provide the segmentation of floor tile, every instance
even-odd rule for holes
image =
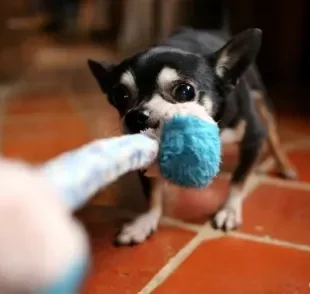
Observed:
[[[260,235],[269,235],[276,238],[288,241],[310,245],[310,234],[309,230],[310,224],[310,192],[297,189],[279,187],[265,184],[260,186],[245,200],[244,213],[244,221],[241,229],[244,232]]]
[[[202,191],[198,189],[193,189],[183,190],[182,195],[172,194],[167,196],[165,200],[165,214],[177,218],[187,221],[198,223],[205,223],[223,204],[226,198],[228,186],[228,179],[219,177],[212,181],[214,182]]]
[[[221,238],[219,239],[205,242],[198,247],[194,252],[162,285],[153,292],[155,294],[186,294],[190,293],[201,294],[209,293],[216,294],[222,294],[226,293],[235,294],[291,294],[295,293],[302,294],[309,294],[310,253],[258,243],[231,238]]]
[[[83,294],[137,294],[159,270],[195,235],[193,233],[174,228],[163,227],[147,241],[143,244],[132,247],[115,247],[111,244],[118,230],[120,223],[109,224],[100,223],[97,219],[97,222],[87,223],[87,228],[91,241],[93,256],[93,268],[84,288]]]
[[[108,103],[106,95],[103,94],[99,92],[99,89],[98,92],[88,92],[84,93],[79,92],[74,95],[74,98],[82,109],[85,110],[95,110],[100,111],[100,110],[104,111],[107,106]]]
[[[12,158],[17,158],[26,160],[33,163],[40,163],[62,153],[63,152],[68,151],[83,145],[91,140],[90,136],[84,132],[80,132],[82,133],[78,133],[65,136],[58,136],[56,135],[52,136],[48,134],[28,137],[22,136],[8,136],[4,138],[2,145],[2,149],[3,155]]]
[[[310,171],[309,167],[310,157],[310,151],[308,150],[297,150],[293,151],[287,152],[288,157],[290,161],[295,168],[298,173],[298,181],[305,182],[310,182]],[[270,171],[270,175],[275,176],[277,176],[277,172],[274,166],[272,166]]]
[[[309,138],[304,132],[298,130],[294,130],[294,128],[290,129],[288,126],[284,125],[280,125],[278,128],[278,135],[280,142],[281,146],[283,147],[288,144],[294,143]]]
[[[85,116],[88,121],[91,128],[93,136],[97,138],[104,138],[118,136],[122,134],[121,129],[121,123],[118,115],[116,111],[106,102],[103,105],[102,109],[98,107],[96,111],[85,111]]]
[[[85,133],[90,130],[90,126],[86,124],[85,120],[81,116],[76,113],[71,113],[66,115],[48,115],[44,116],[38,115],[34,115],[30,117],[25,118],[24,116],[20,117],[12,116],[7,116],[4,118],[3,129],[3,137],[18,136],[36,136],[49,134],[50,136],[57,135],[70,136],[77,133]]]
[[[310,171],[309,167],[310,157],[310,143],[309,146],[308,150],[300,150],[296,151],[288,152],[288,156],[291,161],[296,168],[297,172],[298,172],[299,176],[298,180],[301,181],[306,182],[310,182]]]
[[[279,113],[279,114],[276,119],[277,119],[277,123],[279,130],[285,132],[285,131],[289,132],[291,131],[295,132],[296,137],[297,136],[309,136],[310,126],[309,128],[310,121],[309,117],[304,115],[299,115],[293,114],[291,115],[287,112],[283,113]]]
[[[74,111],[71,105],[67,100],[66,96],[56,91],[53,93],[49,93],[49,94],[41,92],[25,93],[15,97],[12,97],[8,100],[7,105],[6,113],[8,116],[13,115],[26,115],[30,116],[34,114],[39,114],[43,115],[50,114],[64,114],[71,113]]]

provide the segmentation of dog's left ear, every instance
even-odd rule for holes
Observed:
[[[225,45],[212,56],[211,61],[215,69],[215,74],[226,82],[230,83],[231,85],[235,85],[239,79],[249,66],[255,59],[259,51],[261,43],[262,33],[261,29],[249,29],[234,37]]]
[[[110,75],[114,66],[105,62],[99,62],[92,60],[88,59],[88,65],[90,69],[91,72],[95,78],[99,85],[102,91],[105,93],[108,91],[108,88],[111,83],[110,82]]]

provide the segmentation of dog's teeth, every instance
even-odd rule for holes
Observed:
[[[158,140],[157,134],[156,134],[155,130],[148,128],[150,129],[147,129],[143,131],[141,131],[141,134],[143,134],[149,137],[150,138],[157,140]]]

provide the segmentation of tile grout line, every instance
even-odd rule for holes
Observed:
[[[265,184],[271,184],[278,187],[288,188],[293,189],[297,189],[301,190],[310,191],[310,183],[304,182],[295,181],[289,180],[285,180],[274,178],[268,176],[262,175],[257,176],[259,179],[260,183]]]
[[[298,152],[298,150],[303,150],[310,146],[310,138],[306,138],[306,135],[304,139],[300,139],[295,142],[288,142],[283,144],[282,147],[284,152],[289,152],[294,150],[295,148]],[[266,173],[275,165],[275,160],[272,155],[270,155],[260,164],[259,169],[260,171]]]
[[[216,232],[208,227],[204,227],[200,232],[189,241],[182,249],[163,266],[147,284],[143,289],[138,292],[138,294],[147,294],[151,293],[167,279],[186,259],[201,243],[207,240],[217,239],[217,238],[221,237],[221,233]]]
[[[198,234],[186,245],[165,265],[161,269],[151,280],[138,294],[147,294],[151,293],[171,275],[179,266],[202,242],[222,237],[226,235],[225,233],[219,230],[214,230],[211,226],[209,221],[201,227],[194,225],[187,225],[181,221],[170,220],[170,224],[176,225],[178,228],[182,228],[187,230],[196,231],[198,230]],[[246,188],[246,195],[249,195],[259,184],[259,180],[254,176],[249,179],[249,182]]]
[[[222,237],[229,236],[237,237],[243,239],[269,244],[288,247],[306,251],[310,251],[310,246],[291,243],[286,241],[276,240],[278,239],[263,238],[253,235],[237,232],[225,233],[219,230],[215,230],[210,226],[210,222],[208,222],[201,228],[195,225],[187,225],[181,221],[170,220],[170,224],[177,226],[177,227],[193,231],[197,231],[198,229],[198,234],[186,245],[163,267],[139,293],[140,294],[147,294],[151,293],[167,279],[186,259],[201,243],[210,240]],[[249,183],[246,189],[246,195],[249,196],[261,183],[261,178],[254,175],[249,181]]]
[[[298,189],[310,191],[310,184],[304,183],[297,183],[280,180],[271,179],[267,177],[267,178],[259,176],[253,176],[251,185],[247,189],[247,196],[251,193],[261,184],[270,183],[279,186],[292,189],[296,188]],[[228,235],[239,236],[245,238],[256,241],[262,241],[266,243],[271,242],[270,244],[275,244],[279,245],[292,247],[297,248],[306,248],[306,250],[310,250],[310,246],[296,243],[292,242],[284,241],[272,238],[267,238],[269,239],[264,238],[254,235],[246,233],[239,232],[233,231],[235,232],[225,233],[220,231],[216,231],[219,236],[230,236]],[[210,221],[206,222],[206,224],[201,226],[193,224],[188,224],[181,221],[172,219],[173,220],[169,220],[169,224],[175,226],[179,228],[196,232],[201,230],[205,226],[210,227]],[[204,232],[210,232],[212,228]],[[211,234],[214,235],[214,233],[212,230]]]
[[[256,172],[251,176],[254,178],[258,181],[258,184],[271,184],[280,187],[286,188],[297,189],[301,190],[310,191],[310,183],[296,180],[291,180],[283,179],[268,175],[269,174],[263,174]],[[230,177],[229,173],[222,173],[217,177],[225,179],[227,179]],[[248,193],[253,192],[252,188]]]
[[[259,243],[262,243],[270,245],[275,245],[281,247],[289,248],[304,251],[310,252],[310,245],[301,244],[287,241],[269,237],[270,236],[264,236],[264,237],[246,233],[240,232],[231,232],[226,235],[229,236],[235,237],[237,238],[252,241]]]
[[[199,233],[201,229],[202,229],[204,225],[200,225],[192,223],[188,223],[181,220],[180,220],[165,216],[163,216],[160,223],[163,225],[168,226],[174,227],[182,229],[193,232]]]
[[[310,140],[309,138],[305,138],[303,139],[298,140],[295,142],[289,142],[285,144],[283,150],[287,152],[290,151],[294,150],[296,148],[298,150],[302,150],[310,146]]]
[[[169,260],[167,264],[163,266],[160,270],[138,294],[147,294],[151,293],[167,279],[186,259],[200,244],[206,241],[217,239],[222,237],[229,236],[258,243],[283,247],[303,251],[310,252],[310,245],[299,244],[283,240],[276,239],[268,237],[263,237],[241,232],[237,232],[223,233],[225,232],[214,230],[209,224],[204,226],[198,234],[177,253],[174,257]]]
[[[305,251],[310,251],[310,245],[300,244],[270,237],[263,237],[247,233],[240,232],[236,231],[232,231],[224,235],[230,236],[237,237],[241,239],[249,240],[257,242],[289,248],[292,248]],[[310,184],[284,180],[271,178],[267,176],[257,175],[253,175],[253,180],[254,182],[247,191],[247,196],[251,193],[258,187],[262,184],[272,184],[279,187],[283,187],[293,189],[299,189],[303,190],[310,191]]]

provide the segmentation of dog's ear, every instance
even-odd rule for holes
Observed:
[[[261,29],[249,29],[234,37],[211,57],[211,61],[213,66],[214,66],[216,75],[222,79],[226,82],[230,83],[231,85],[235,85],[239,79],[249,66],[255,59],[259,51],[261,43],[262,33]]]
[[[99,85],[102,91],[105,93],[108,91],[108,87],[111,85],[110,78],[111,73],[114,66],[105,62],[99,62],[88,59],[88,65],[90,69],[91,72],[95,78]]]

